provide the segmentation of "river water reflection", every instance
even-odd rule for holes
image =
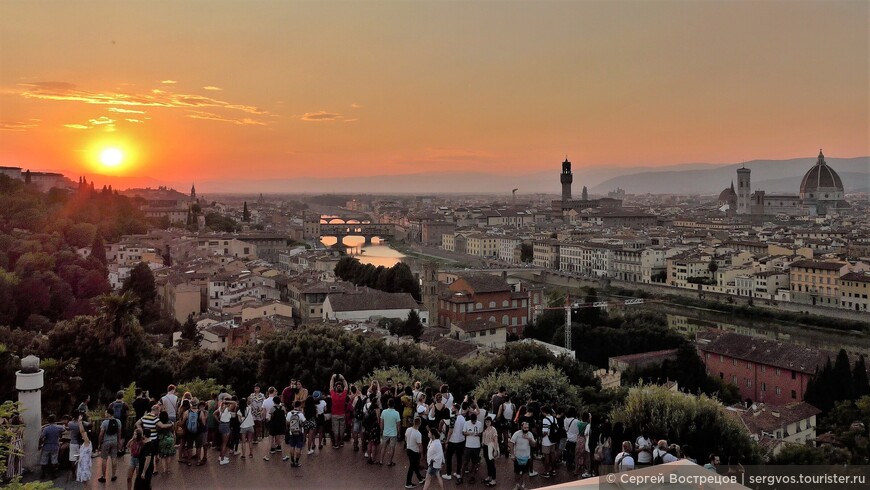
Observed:
[[[385,242],[381,242],[378,238],[374,238],[372,245],[364,246],[364,238],[351,236],[344,239],[345,246],[348,247],[348,253],[358,258],[361,263],[377,266],[391,267],[407,256],[389,247]],[[333,246],[336,242],[335,237],[325,237],[320,241],[326,246]]]

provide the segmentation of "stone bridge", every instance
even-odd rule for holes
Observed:
[[[319,240],[324,237],[335,237],[338,244],[342,244],[345,237],[352,236],[359,236],[364,238],[364,245],[371,245],[373,237],[377,237],[383,239],[391,239],[396,235],[395,225],[382,223],[356,222],[341,222],[338,220],[332,220],[328,223],[322,222],[309,222],[305,224],[305,233],[307,238]]]

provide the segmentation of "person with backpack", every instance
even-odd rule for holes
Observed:
[[[106,414],[107,418],[101,423],[99,439],[100,443],[101,471],[101,477],[97,480],[101,483],[105,483],[107,470],[108,459],[112,458],[112,472],[111,481],[117,481],[116,472],[118,447],[121,422],[114,417],[114,410],[111,408],[106,408]]]
[[[273,408],[270,413],[267,420],[269,431],[271,438],[269,454],[262,458],[266,461],[270,461],[270,455],[279,452],[283,452],[282,445],[282,441],[283,437],[286,432],[286,418],[284,406],[280,401],[280,397],[276,394],[273,398]]]
[[[182,431],[183,435],[180,442],[181,452],[179,462],[191,466],[192,464],[192,453],[199,431],[199,414],[198,403],[183,403],[180,415],[180,422],[182,425]]]
[[[207,460],[208,415],[206,400],[194,400],[196,409],[196,428],[195,435],[193,439],[193,447],[194,451],[192,456],[197,462],[197,466],[201,466],[205,464]],[[188,419],[187,429],[190,430],[191,426]]]
[[[300,461],[301,452],[305,444],[305,435],[303,425],[306,419],[302,411],[302,402],[295,399],[293,409],[286,415],[286,420],[291,466],[297,468],[301,466]]]
[[[125,453],[125,435],[127,432],[127,421],[129,409],[129,405],[124,402],[123,398],[125,394],[124,390],[119,390],[116,394],[116,399],[109,406],[113,413],[114,418],[120,422],[120,429],[118,435],[118,451],[117,456],[120,457]]]
[[[541,478],[549,478],[555,476],[555,455],[560,435],[558,422],[549,406],[545,405],[541,407],[542,419],[542,446],[543,464],[544,468],[541,474]]]
[[[499,439],[501,452],[507,459],[508,455],[508,442],[512,435],[514,426],[513,421],[516,408],[513,402],[513,398],[510,394],[506,394],[496,413],[496,427],[500,435]]]
[[[350,385],[350,392],[353,422],[351,432],[353,443],[353,451],[358,452],[360,448],[360,435],[362,431],[363,411],[365,403],[365,397],[358,389],[355,385]]]
[[[615,472],[619,473],[635,469],[635,461],[632,456],[633,444],[629,441],[624,441],[622,444],[622,451],[615,457],[614,466]]]
[[[142,429],[136,428],[131,438],[125,447],[130,453],[130,461],[127,476],[127,489],[132,490],[133,486],[133,478],[137,471],[140,465],[140,457],[147,442]]]

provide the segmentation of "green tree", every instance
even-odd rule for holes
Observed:
[[[527,243],[523,242],[520,246],[520,258],[521,262],[526,263],[532,263],[534,259],[534,251],[532,243]]]
[[[90,256],[96,260],[105,267],[107,264],[107,259],[104,241],[102,235],[99,233],[95,233],[93,241],[91,245],[91,254]]]
[[[564,372],[552,365],[545,366],[532,366],[520,371],[507,371],[495,372],[481,379],[474,390],[474,397],[488,399],[503,386],[514,396],[515,402],[519,405],[530,399],[537,399],[543,405],[564,407],[573,406],[580,408],[583,404],[578,387],[572,384]]]
[[[200,348],[203,336],[196,323],[191,315],[182,326],[181,333],[181,339],[186,344],[184,349]]]
[[[719,267],[715,259],[715,257],[711,257],[710,261],[708,265],[708,271],[714,275],[717,271]]]
[[[142,305],[152,302],[156,299],[157,293],[153,274],[149,266],[144,262],[139,262],[131,271],[129,276],[124,282],[121,290],[125,292],[129,291],[136,295]]]
[[[251,217],[250,213],[248,209],[247,203],[245,200],[243,207],[243,214],[242,221],[245,222],[250,222],[251,218]]]
[[[855,365],[852,373],[853,391],[853,395],[856,399],[870,394],[870,383],[868,383],[868,378],[864,355],[861,355]]]
[[[424,327],[421,321],[419,314],[416,310],[412,310],[408,313],[407,317],[403,323],[402,335],[407,335],[412,337],[417,341],[424,331]]]

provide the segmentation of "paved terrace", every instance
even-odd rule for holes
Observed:
[[[311,455],[301,454],[301,468],[291,468],[289,462],[281,462],[279,452],[267,462],[262,459],[268,452],[268,445],[261,443],[254,446],[254,458],[241,460],[239,456],[229,456],[230,464],[218,465],[218,451],[209,450],[209,460],[206,465],[189,467],[179,464],[175,456],[169,465],[170,473],[154,475],[151,486],[156,489],[280,489],[291,488],[344,490],[363,489],[403,489],[408,465],[403,443],[396,446],[395,467],[368,465],[362,451],[354,453],[350,442],[337,451],[327,446]],[[84,488],[98,490],[126,490],[126,476],[130,455],[125,455],[120,461],[117,482],[100,483],[96,479],[100,477],[100,458],[94,460],[91,480]],[[512,489],[514,485],[513,467],[509,459],[502,457],[497,461],[497,489]],[[573,480],[565,468],[561,467],[556,478],[545,479],[538,476],[527,479],[527,489],[544,487]],[[487,476],[485,464],[482,459],[476,482],[472,486],[465,480],[462,485],[457,485],[455,480],[444,480],[445,490],[455,488],[487,488],[480,481]],[[65,474],[53,482],[61,489],[80,489],[84,487],[72,477],[68,482]],[[540,470],[543,464],[536,460],[536,470]]]

